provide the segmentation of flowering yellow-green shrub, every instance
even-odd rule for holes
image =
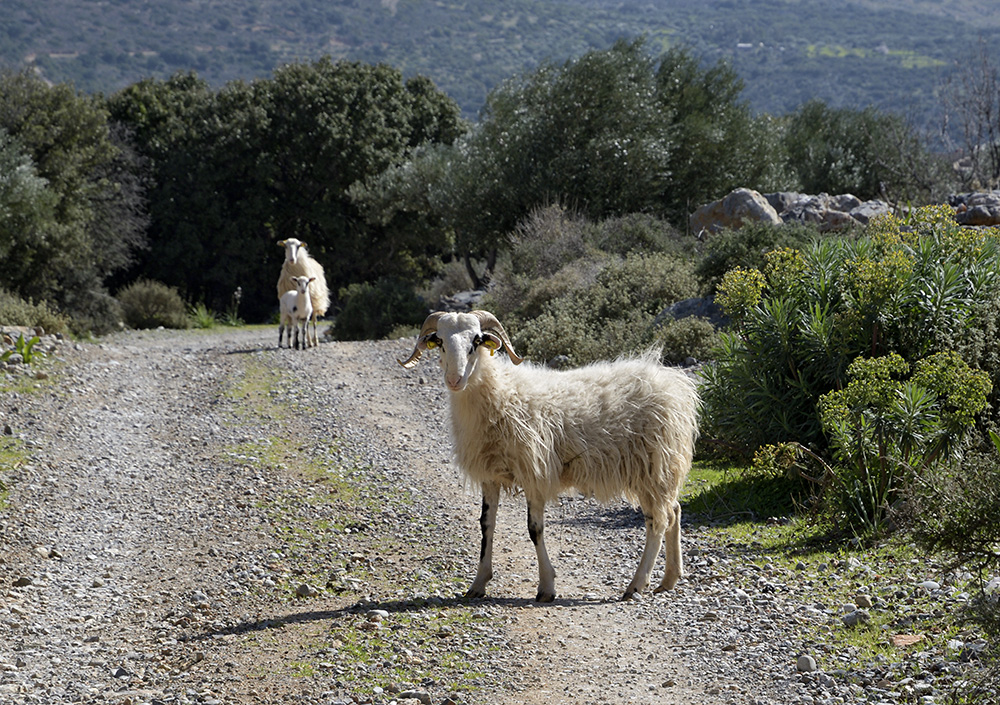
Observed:
[[[795,444],[835,465],[846,466],[871,458],[873,433],[889,434],[886,447],[896,448],[896,468],[919,457],[934,462],[969,432],[973,420],[997,430],[1000,424],[1000,322],[1000,238],[997,229],[970,229],[957,226],[951,208],[916,208],[904,217],[892,215],[876,218],[859,238],[822,238],[800,248],[775,248],[764,257],[763,272],[736,266],[722,277],[716,299],[737,323],[722,335],[716,361],[704,370],[702,435],[749,458],[763,445]],[[922,433],[937,440],[933,449],[916,442]],[[863,505],[870,509],[881,506],[877,494]]]
[[[759,302],[765,286],[765,279],[762,273],[755,269],[744,269],[738,266],[724,275],[718,287],[715,300],[734,321],[742,321]]]

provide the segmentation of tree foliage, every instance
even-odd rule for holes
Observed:
[[[401,230],[366,220],[352,193],[361,185],[402,161],[420,144],[451,140],[462,130],[457,107],[424,79],[404,80],[398,71],[387,66],[337,62],[328,58],[309,64],[288,64],[268,79],[248,84],[235,81],[216,93],[193,75],[178,75],[167,81],[146,80],[111,97],[109,104],[113,118],[135,131],[152,165],[150,254],[138,269],[143,275],[178,287],[189,300],[200,300],[221,311],[238,285],[244,288],[244,312],[253,319],[265,318],[276,305],[273,286],[281,260],[274,242],[292,236],[308,243],[311,254],[325,266],[331,291],[384,274],[411,274],[414,260],[409,248],[421,245],[398,237]]]
[[[116,322],[113,306],[104,282],[131,262],[145,242],[145,223],[140,184],[129,176],[135,173],[135,156],[123,134],[112,131],[99,99],[78,94],[66,85],[49,86],[29,72],[0,75],[0,130],[7,135],[1,149],[13,170],[3,191],[0,212],[6,213],[0,228],[0,251],[4,251],[0,284],[23,297],[49,301],[72,318],[77,329],[105,332]]]
[[[927,203],[942,195],[940,191],[947,181],[942,160],[931,155],[912,127],[900,116],[870,108],[859,110],[847,108],[835,109],[820,101],[812,100],[802,106],[790,116],[785,140],[791,168],[798,177],[801,188],[808,193],[852,194],[862,199],[881,199],[897,202]]]

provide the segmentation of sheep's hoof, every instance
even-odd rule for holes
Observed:
[[[471,588],[466,592],[465,597],[467,599],[477,599],[484,598],[486,595],[485,590],[473,588]]]
[[[678,581],[681,575],[675,576],[665,576],[661,583],[654,591],[655,593],[659,593],[672,590]]]
[[[551,593],[542,591],[540,591],[536,594],[535,601],[543,603],[550,603],[554,601],[555,597],[555,593]]]

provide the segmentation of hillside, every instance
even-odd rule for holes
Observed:
[[[87,92],[112,92],[145,77],[192,70],[216,86],[235,79],[251,80],[288,61],[311,60],[325,54],[352,60],[389,63],[407,74],[427,74],[473,117],[490,89],[503,79],[547,60],[559,62],[593,48],[605,48],[618,38],[646,35],[653,48],[685,43],[707,59],[728,58],[746,81],[745,97],[759,110],[781,115],[815,96],[834,106],[858,107],[871,104],[909,113],[928,126],[938,119],[933,89],[947,70],[965,60],[978,37],[995,44],[1000,37],[1000,7],[987,0],[854,0],[840,4],[817,0],[649,0],[645,1],[565,0],[544,3],[515,0],[499,5],[488,0],[448,3],[431,0],[382,0],[378,3],[355,0],[259,0],[253,3],[226,0],[7,0],[0,21],[0,64],[10,69],[30,63],[53,82],[70,82]]]

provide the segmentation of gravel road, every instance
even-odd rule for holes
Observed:
[[[547,541],[557,572],[558,599],[550,605],[533,603],[537,574],[520,496],[502,502],[498,519],[495,574],[487,599],[468,601],[460,597],[471,581],[478,552],[479,497],[465,488],[450,459],[445,391],[432,360],[408,372],[394,362],[409,352],[410,341],[326,343],[307,351],[277,350],[271,328],[130,332],[91,343],[58,343],[35,390],[0,394],[0,427],[21,440],[31,457],[0,476],[10,489],[8,505],[0,511],[0,703],[16,705],[31,703],[393,703],[700,703],[839,703],[865,697],[821,670],[799,674],[796,659],[805,652],[823,655],[796,635],[817,609],[794,586],[795,576],[761,569],[736,552],[712,545],[700,526],[685,522],[683,541],[688,576],[670,593],[619,601],[642,548],[642,519],[626,505],[605,507],[572,495],[548,510]]]

